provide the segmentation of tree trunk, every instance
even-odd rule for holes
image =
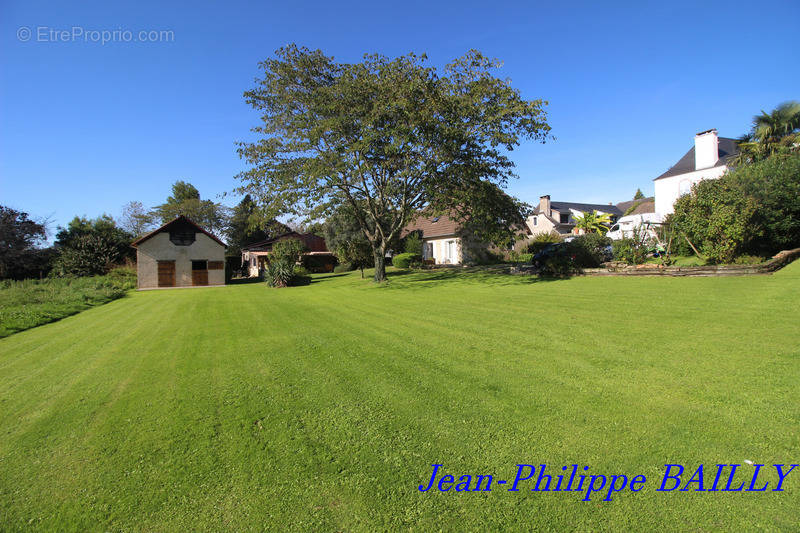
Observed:
[[[383,245],[377,247],[373,247],[374,256],[375,264],[375,268],[374,281],[379,283],[386,280],[385,267],[385,249]]]

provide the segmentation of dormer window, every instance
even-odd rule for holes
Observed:
[[[559,217],[559,221],[561,224],[565,224],[569,223],[569,213],[560,213]]]
[[[170,241],[177,246],[189,246],[195,242],[195,232],[191,231],[170,231]]]

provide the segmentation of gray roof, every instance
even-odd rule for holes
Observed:
[[[653,180],[660,179],[683,174],[695,171],[695,149],[694,145],[678,162],[665,172]],[[720,137],[718,139],[719,155],[719,159],[714,166],[716,167],[724,165],[739,153],[738,143],[735,139]]]
[[[583,212],[599,211],[612,214],[621,215],[622,213],[618,207],[614,205],[604,204],[594,204],[554,201],[550,201],[551,209],[561,212],[568,212],[571,208]],[[534,214],[539,214],[539,207],[537,206],[534,210]]]

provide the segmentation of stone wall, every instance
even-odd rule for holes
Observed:
[[[698,276],[725,276],[769,274],[784,267],[800,256],[800,247],[792,250],[781,251],[765,263],[742,265],[715,265],[693,266],[666,266],[656,264],[628,265],[617,263],[609,263],[604,267],[593,269],[584,269],[583,275],[598,276]]]

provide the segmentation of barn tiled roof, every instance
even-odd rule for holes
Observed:
[[[171,229],[183,226],[184,227],[189,226],[206,235],[224,247],[228,246],[217,237],[194,222],[184,215],[180,215],[171,221],[134,241],[131,246],[135,248],[147,240],[162,232],[169,232]]]
[[[430,217],[420,216],[407,226],[403,231],[403,235],[416,231],[422,231],[422,238],[430,238],[454,235],[460,230],[460,224],[455,220],[446,215],[442,215],[435,217]]]

